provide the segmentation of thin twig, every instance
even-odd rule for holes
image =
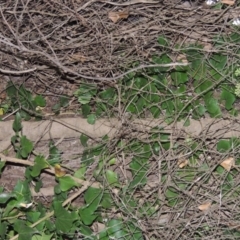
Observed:
[[[36,68],[28,69],[19,71],[15,71],[2,69],[0,67],[0,72],[2,73],[15,75],[19,75],[35,71],[36,70],[38,69]]]

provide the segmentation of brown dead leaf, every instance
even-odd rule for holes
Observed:
[[[86,61],[86,57],[82,54],[80,53],[76,53],[74,54],[73,54],[68,57],[70,62],[74,63],[79,62],[84,63]]]
[[[221,0],[221,3],[229,5],[234,5],[235,4],[235,0]]]
[[[185,54],[179,54],[177,57],[177,61],[179,62],[188,63],[188,62],[187,58]]]
[[[198,209],[202,211],[205,211],[209,209],[211,205],[211,202],[207,202],[203,204],[198,206]]]
[[[59,164],[55,164],[54,168],[55,172],[55,176],[60,177],[64,176],[66,173],[66,171],[62,170],[61,166]]]
[[[235,159],[232,157],[226,159],[220,164],[225,170],[230,171],[231,169],[235,164]]]
[[[178,164],[177,162],[179,168],[183,168],[188,165],[189,161],[188,159],[182,158],[178,160]]]
[[[115,23],[121,19],[127,19],[129,15],[129,12],[127,11],[123,11],[121,12],[109,12],[108,14],[108,18],[111,20]]]

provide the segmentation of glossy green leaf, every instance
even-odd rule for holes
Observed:
[[[46,101],[44,97],[40,95],[38,95],[34,98],[33,102],[34,101],[35,106],[45,107],[46,105]]]
[[[231,149],[231,145],[230,141],[226,140],[220,140],[217,144],[217,150],[220,152],[227,152]]]
[[[87,104],[91,101],[92,97],[96,94],[97,90],[95,85],[91,84],[86,84],[82,83],[79,89],[76,91],[74,93],[75,96],[79,98],[78,99],[79,103],[83,104]]]
[[[32,223],[32,224],[37,222],[41,217],[41,213],[37,211],[32,211],[27,213],[27,218],[28,222]],[[39,231],[43,231],[44,226],[45,224],[44,222],[40,222],[36,227],[37,230]]]
[[[84,196],[84,198],[86,202],[89,206],[90,207],[92,212],[96,211],[96,209],[97,209],[102,198],[102,189],[95,188],[91,187],[89,187],[85,193]]]
[[[117,173],[114,172],[110,170],[106,170],[106,179],[109,185],[112,186],[119,186],[119,182]]]
[[[179,85],[187,82],[188,80],[188,76],[186,72],[180,72],[176,71],[171,73],[171,77],[173,80],[175,84],[175,86],[179,86]]]
[[[144,87],[148,84],[148,80],[144,77],[137,77],[135,78],[134,79],[134,85],[139,89],[143,88]]]
[[[154,56],[152,57],[152,61],[157,64],[167,64],[172,62],[171,58],[166,54],[165,53],[160,56]],[[153,71],[158,72],[164,72],[168,71],[169,67],[157,67],[153,69],[155,70]]]
[[[144,108],[146,104],[146,100],[144,98],[140,97],[139,97],[138,101],[136,103],[136,107],[138,112],[140,113]]]
[[[159,107],[158,106],[154,106],[149,109],[154,118],[158,118],[159,117],[161,112]]]
[[[56,200],[53,204],[54,214],[56,218],[55,223],[56,228],[58,231],[62,231],[64,233],[68,233],[71,228],[72,227],[74,222],[78,219],[78,217],[77,213],[73,211],[71,212],[67,211],[66,209],[62,207],[62,203],[57,201]]]
[[[42,234],[34,235],[31,240],[51,240],[53,235],[54,234],[50,234],[40,233]]]
[[[93,96],[89,93],[86,93],[82,94],[82,95],[78,97],[78,102],[84,105],[84,104],[88,104],[90,101],[92,97]]]
[[[82,106],[82,113],[84,117],[86,117],[90,114],[91,110],[91,108],[89,104],[85,104],[83,105]]]
[[[88,240],[88,238],[86,238],[86,236],[90,236],[92,238],[89,238],[89,240],[92,239],[93,233],[93,232],[90,227],[83,225],[82,224],[80,228],[80,232],[85,238],[84,239]]]
[[[194,110],[193,108],[193,117],[194,119],[198,119],[203,116],[206,112],[207,110],[204,105],[200,104],[199,105],[197,104],[194,105],[197,106]]]
[[[1,193],[0,194],[0,204],[3,204],[7,202],[10,198],[14,198],[15,196],[15,194],[11,193],[7,193],[3,192]]]
[[[20,130],[21,132],[22,127],[21,120],[21,116],[19,112],[17,112],[15,116],[15,118],[13,124],[13,129],[17,134]]]
[[[116,239],[126,239],[127,235],[127,233],[124,227],[124,225],[122,221],[121,220],[114,219],[110,220],[107,224],[107,231],[109,235],[110,236],[115,238]]]
[[[219,53],[216,53],[212,55],[210,61],[210,71],[211,77],[212,77],[216,80],[218,80],[224,76],[225,66],[227,62],[227,55],[223,55]]]
[[[112,99],[113,99],[114,95],[116,95],[116,90],[113,88],[109,88],[105,90],[100,93],[99,96],[100,98],[105,100]]]
[[[160,46],[168,46],[168,40],[164,37],[162,36],[157,38],[159,39],[157,40]]]
[[[22,136],[20,139],[21,149],[21,153],[20,153],[23,158],[27,158],[30,153],[32,152],[33,148],[33,144],[29,139],[28,140],[26,136]]]
[[[134,113],[138,113],[137,109],[135,105],[136,104],[131,103],[127,106],[126,111],[129,112],[130,112],[134,114]]]
[[[39,176],[39,175],[43,169],[48,168],[49,166],[49,165],[43,156],[36,156],[34,161],[34,165],[32,169],[31,174],[32,177],[36,177]]]
[[[221,110],[217,100],[211,97],[207,98],[205,98],[205,104],[206,108],[209,113],[211,117],[216,118],[222,117],[221,116]]]
[[[67,191],[74,187],[78,186],[78,185],[73,179],[71,176],[64,176],[60,178],[59,177],[59,182],[61,191],[65,192],[66,191]]]
[[[82,145],[82,146],[87,147],[87,142],[89,139],[89,137],[83,134],[82,133],[80,137],[80,141]]]
[[[104,209],[108,209],[111,208],[113,204],[113,200],[110,193],[104,193],[102,199],[101,204],[100,202],[101,207],[106,208]]]
[[[236,98],[235,94],[232,93],[226,89],[222,89],[221,98],[223,100],[225,100],[225,107],[228,111],[229,110],[233,108],[233,104],[236,100]]]
[[[31,194],[28,183],[26,182],[28,181],[18,181],[14,188],[13,192],[15,195],[15,196],[19,203],[26,202],[28,203],[31,202]]]
[[[207,68],[206,64],[204,60],[204,58],[198,58],[200,59],[193,60],[191,63],[191,70],[189,72],[192,77],[197,80],[204,79],[206,78]]]
[[[113,159],[110,159],[108,163],[110,165],[108,166],[115,165],[117,163],[117,159],[115,158],[111,158]]]
[[[96,120],[96,115],[94,114],[90,114],[89,116],[88,114],[87,122],[92,125],[95,124]]]
[[[61,161],[61,153],[58,148],[53,144],[55,143],[51,141],[49,144],[49,154],[48,163],[53,166],[56,164],[57,164],[61,163],[62,159]]]
[[[169,187],[169,189],[168,187],[165,194],[167,198],[175,198],[179,195],[174,188]]]
[[[1,220],[0,223],[0,239],[6,239],[6,235],[8,230],[8,225],[6,221],[2,222]]]
[[[142,159],[138,158],[139,159],[134,158],[133,159],[130,164],[130,167],[133,174],[133,179],[130,184],[130,188],[135,187],[139,185],[145,185],[147,181],[147,172],[148,168],[146,163],[147,161],[146,159]]]
[[[98,216],[98,215],[94,213],[91,209],[87,207],[82,207],[84,208],[80,208],[79,211],[80,216],[83,223],[88,226],[92,225],[92,224],[94,221]]]
[[[84,164],[81,164],[81,166],[76,172],[75,170],[74,177],[81,179],[84,179],[84,176],[86,172],[87,168]]]
[[[33,228],[30,227],[26,225],[25,221],[16,219],[15,223],[14,221],[14,226],[13,226],[15,231],[19,234],[18,240],[22,240],[31,239],[34,233],[35,234],[39,232]]]

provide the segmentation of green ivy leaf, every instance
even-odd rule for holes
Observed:
[[[91,108],[89,104],[85,104],[83,105],[82,106],[82,113],[84,117],[87,117],[89,114],[91,110]]]
[[[72,228],[74,221],[75,221],[79,218],[78,217],[76,212],[70,212],[66,210],[66,209],[62,207],[62,203],[57,201],[56,200],[53,204],[54,213],[56,218],[55,224],[56,228],[58,231],[62,231],[64,233],[68,233],[71,228]]]
[[[0,239],[6,239],[7,229],[8,231],[8,225],[6,221],[2,222],[1,220],[0,223]]]
[[[87,142],[89,139],[89,137],[83,134],[82,133],[80,137],[80,141],[82,145],[82,146],[87,147]]]
[[[39,232],[33,228],[30,227],[26,225],[25,221],[16,219],[16,221],[14,223],[14,229],[19,235],[18,240],[22,240],[31,239],[34,233],[35,234]]]
[[[83,164],[81,164],[81,167],[74,173],[74,177],[81,179],[84,179],[84,176],[86,172],[86,168],[87,169],[85,165]]]
[[[220,152],[227,152],[231,149],[231,145],[230,141],[226,140],[220,140],[217,144],[217,150]]]
[[[128,228],[124,228],[124,225],[122,221],[121,220],[113,219],[111,220],[107,223],[107,231],[109,235],[110,236],[115,238],[116,239],[125,239],[128,234],[126,230]]]
[[[108,209],[112,207],[113,201],[113,200],[110,193],[104,193],[102,199],[101,203],[101,207],[106,208],[104,209]]]
[[[105,90],[100,93],[99,96],[100,98],[106,100],[115,98],[114,97],[115,94],[116,96],[116,92],[114,88],[109,88]]]
[[[157,38],[159,39],[157,40],[159,45],[161,46],[165,46],[163,47],[168,46],[168,40],[164,37],[162,36]]]
[[[43,234],[34,235],[31,240],[51,240],[53,235],[54,234],[47,235],[49,234],[41,233]]]
[[[10,198],[14,198],[15,196],[15,194],[11,193],[6,193],[2,192],[4,193],[0,193],[0,204],[3,204],[7,202]]]
[[[63,192],[67,191],[73,187],[78,186],[78,184],[74,181],[72,177],[68,176],[64,176],[60,178],[59,177],[59,182],[61,191],[63,191]]]
[[[88,114],[87,122],[92,125],[95,124],[96,119],[96,115],[94,114],[90,114],[89,116]]]
[[[233,103],[234,103],[236,99],[235,95],[226,89],[222,89],[221,98],[223,100],[225,100],[225,107],[227,110],[231,110],[233,107]]]
[[[87,226],[92,225],[92,224],[94,221],[98,216],[99,215],[95,214],[94,213],[90,208],[86,207],[82,208],[80,208],[79,211],[80,216],[83,223]]]
[[[90,240],[91,238],[92,240],[93,232],[90,227],[82,225],[80,228],[80,232],[85,236],[89,236],[92,237],[88,239]],[[87,239],[89,238],[85,238],[83,239]]]
[[[178,200],[179,193],[177,192],[176,191],[174,188],[171,187],[167,188],[167,189],[165,193],[166,197],[168,200],[169,205],[171,206],[175,206],[177,204]]]
[[[110,170],[106,170],[106,179],[109,185],[112,186],[119,186],[120,184],[118,180],[118,176],[117,173],[114,172]]]
[[[27,158],[30,153],[32,152],[33,148],[33,143],[29,140],[25,137],[27,136],[22,136],[20,139],[21,148],[21,152],[20,153],[23,158]]]
[[[17,132],[21,131],[22,127],[21,120],[21,116],[19,112],[17,112],[15,116],[15,118],[13,124],[13,128],[14,132],[19,133]]]
[[[49,154],[48,163],[53,166],[53,165],[61,163],[62,159],[61,161],[61,153],[58,149],[54,144],[53,142],[50,142],[49,147]]]
[[[82,83],[79,89],[76,91],[74,93],[75,96],[78,97],[78,101],[82,104],[87,104],[91,101],[92,97],[96,94],[97,90],[96,86],[92,84],[88,84]]]
[[[35,105],[36,106],[45,107],[46,105],[46,101],[44,97],[40,95],[37,95],[34,99],[33,101]]]
[[[84,196],[84,198],[87,204],[87,206],[80,208],[79,212],[81,219],[85,225],[91,225],[93,222],[98,216],[95,212],[99,206],[102,198],[102,189],[100,189],[89,187],[85,193]]]
[[[219,117],[217,118],[221,117],[221,110],[217,100],[211,97],[211,96],[206,98],[205,99],[205,104],[206,108],[209,113],[211,117],[215,118]]]
[[[160,56],[154,56],[152,57],[152,61],[157,64],[167,64],[172,62],[170,57],[166,54],[165,53]],[[158,72],[162,73],[163,71],[163,73],[167,71],[168,71],[169,67],[156,67],[155,69],[154,67],[154,71],[157,73]]]
[[[78,97],[78,102],[84,105],[84,104],[88,104],[90,101],[92,97],[93,96],[89,93],[86,93],[82,94],[82,95]]]
[[[175,86],[179,86],[179,85],[187,82],[188,80],[188,76],[186,72],[182,72],[176,71],[171,73],[171,77],[173,80],[175,84]]]
[[[143,185],[146,184],[147,180],[147,176],[146,178],[148,168],[147,165],[147,159],[135,158],[134,157],[130,164],[130,167],[133,174],[133,179],[130,184],[130,186],[131,188],[139,185]]]
[[[49,164],[48,164],[43,156],[36,156],[34,162],[35,162],[31,172],[31,176],[34,177],[40,176],[39,175],[41,172],[41,170],[49,167]]]
[[[23,202],[27,202],[27,203],[31,202],[31,194],[28,183],[26,182],[28,181],[18,181],[14,188],[13,193],[15,196],[19,204]]]

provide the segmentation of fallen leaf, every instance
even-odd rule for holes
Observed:
[[[120,12],[109,12],[108,14],[108,18],[114,22],[115,24],[118,20],[123,19],[127,19],[129,15],[129,12],[127,11],[124,11]]]
[[[189,63],[188,62],[187,58],[185,54],[179,54],[177,57],[177,61],[185,63]]]
[[[202,211],[205,211],[209,209],[211,205],[211,202],[207,202],[203,204],[198,206],[198,209]]]
[[[181,158],[183,159],[179,159],[178,162],[178,166],[179,168],[183,168],[188,165],[189,162],[188,159],[187,159]]]
[[[233,165],[234,167],[235,163],[235,159],[232,157],[226,159],[220,164],[225,170],[230,171]]]
[[[55,172],[55,176],[60,177],[64,176],[66,173],[66,171],[62,170],[61,166],[59,164],[55,164],[54,168]]]
[[[74,63],[79,62],[84,63],[87,59],[83,54],[79,53],[74,53],[76,54],[73,54],[68,57],[70,62]]]
[[[234,5],[235,4],[235,0],[221,0],[221,3],[229,5]]]

